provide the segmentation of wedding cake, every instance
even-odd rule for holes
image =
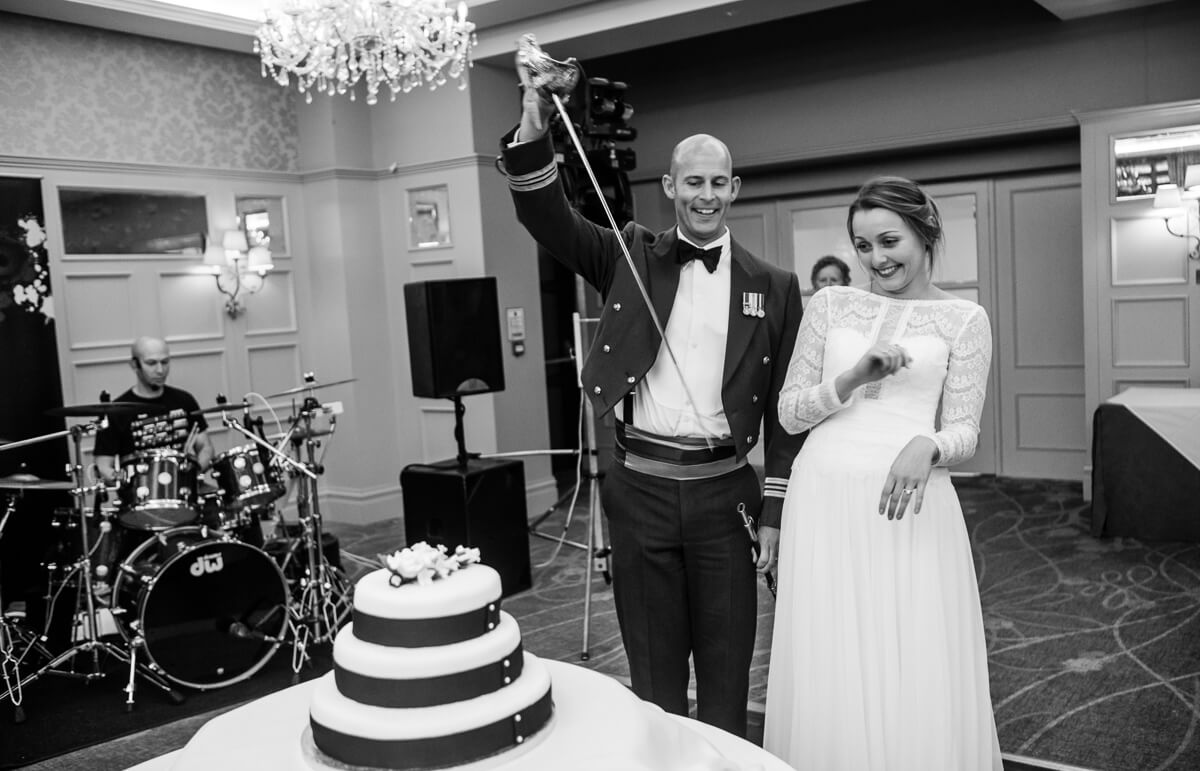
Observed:
[[[500,608],[501,580],[496,570],[479,563],[478,550],[459,548],[452,554],[421,542],[386,557],[387,567],[365,575],[355,585],[352,621],[337,634],[333,649],[334,667],[315,685],[309,709],[312,744],[323,758],[352,766],[393,769],[431,769],[460,765],[510,751],[529,741],[547,726],[554,712],[549,671],[540,659],[524,652],[518,622]]]

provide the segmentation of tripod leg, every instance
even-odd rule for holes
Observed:
[[[597,480],[594,475],[589,480],[589,508],[588,513],[587,560],[585,572],[585,592],[582,647],[581,660],[586,661],[590,659],[590,628],[592,584],[594,563],[596,519],[599,515],[599,496]]]

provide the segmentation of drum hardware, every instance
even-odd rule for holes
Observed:
[[[323,537],[317,483],[318,475],[324,471],[316,457],[317,442],[313,437],[312,418],[322,409],[320,403],[310,395],[304,401],[279,443],[280,448],[292,442],[301,455],[300,444],[306,445],[307,459],[298,461],[263,439],[227,414],[222,415],[224,424],[242,434],[299,478],[297,507],[301,530],[300,538],[288,551],[293,557],[296,550],[303,550],[297,597],[292,597],[287,609],[288,632],[293,644],[292,667],[297,679],[301,669],[310,659],[308,646],[330,642],[351,613],[350,598],[351,586],[342,572],[327,559],[322,548]],[[304,377],[312,383],[301,388],[320,388],[310,374]],[[294,435],[308,437],[291,442]]]
[[[168,411],[166,407],[152,403],[134,402],[120,402],[106,401],[102,399],[100,403],[74,405],[55,408],[45,411],[46,415],[62,417],[98,417],[105,418],[116,415],[155,414]]]
[[[157,532],[154,537],[141,544],[121,563],[113,589],[114,613],[117,629],[132,649],[140,649],[152,668],[175,683],[202,690],[223,687],[248,678],[266,664],[280,646],[287,623],[287,586],[279,567],[263,550],[239,541],[223,531],[193,525]]]
[[[0,489],[27,490],[52,490],[63,491],[70,490],[74,487],[73,483],[68,481],[46,480],[40,479],[35,475],[27,473],[18,473],[0,478]]]
[[[137,646],[131,646],[129,650],[99,638],[100,616],[92,582],[92,551],[100,546],[99,540],[94,546],[89,542],[84,495],[104,489],[103,483],[85,487],[82,460],[82,438],[107,425],[108,416],[117,412],[119,408],[112,408],[113,403],[102,400],[101,404],[59,408],[48,412],[68,416],[89,416],[98,418],[88,423],[75,425],[64,430],[5,445],[0,450],[69,436],[72,441],[74,464],[69,467],[75,482],[70,491],[75,499],[74,512],[78,520],[81,555],[68,571],[63,586],[74,576],[78,578],[75,617],[85,616],[80,631],[72,646],[49,661],[31,674],[17,680],[15,693],[11,688],[9,695],[19,694],[21,688],[46,674],[53,674],[91,681],[105,677],[100,660],[100,653],[106,653],[129,664],[128,680],[124,690],[126,694],[125,711],[131,711],[134,705],[136,681],[138,676],[164,691],[174,703],[182,703],[183,697],[151,667],[137,661]],[[62,670],[59,666],[73,662],[82,654],[88,654],[91,664],[88,671]]]
[[[301,385],[264,397],[268,399],[299,394],[322,388],[331,387],[355,382],[358,378],[350,378],[324,383],[318,383],[315,378],[314,374],[310,372],[304,375],[305,382]]]
[[[20,667],[31,652],[47,660],[53,657],[38,636],[18,622],[17,614],[9,614],[0,591],[0,678],[3,682],[3,695],[7,696],[14,706],[13,720],[16,724],[23,723],[26,717],[23,706],[23,681],[20,675]],[[2,541],[5,527],[10,517],[15,510],[18,494],[9,494],[0,521],[0,541]]]
[[[118,493],[123,505],[117,517],[124,527],[134,530],[159,531],[193,523],[198,519],[197,500],[197,470],[195,462],[182,452],[173,449],[157,448],[133,453],[122,458]]]

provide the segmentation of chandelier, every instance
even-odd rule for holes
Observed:
[[[467,87],[463,74],[470,65],[470,49],[475,43],[474,24],[466,20],[466,2],[460,2],[456,11],[451,11],[444,0],[286,0],[282,10],[268,9],[265,21],[257,31],[254,49],[261,56],[263,77],[269,75],[281,85],[289,86],[291,75],[295,75],[299,90],[311,104],[313,90],[331,95],[349,92],[351,100],[355,99],[354,87],[361,79],[366,81],[368,104],[376,104],[382,84],[390,88],[390,99],[426,84],[431,90],[451,79],[460,79],[459,89]]]

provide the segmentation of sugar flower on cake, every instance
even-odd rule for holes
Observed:
[[[382,561],[392,574],[389,578],[389,583],[395,587],[414,582],[424,586],[437,578],[446,578],[449,574],[466,566],[480,561],[479,549],[457,546],[453,555],[448,553],[446,547],[441,545],[433,546],[423,541],[387,555],[381,555]]]

